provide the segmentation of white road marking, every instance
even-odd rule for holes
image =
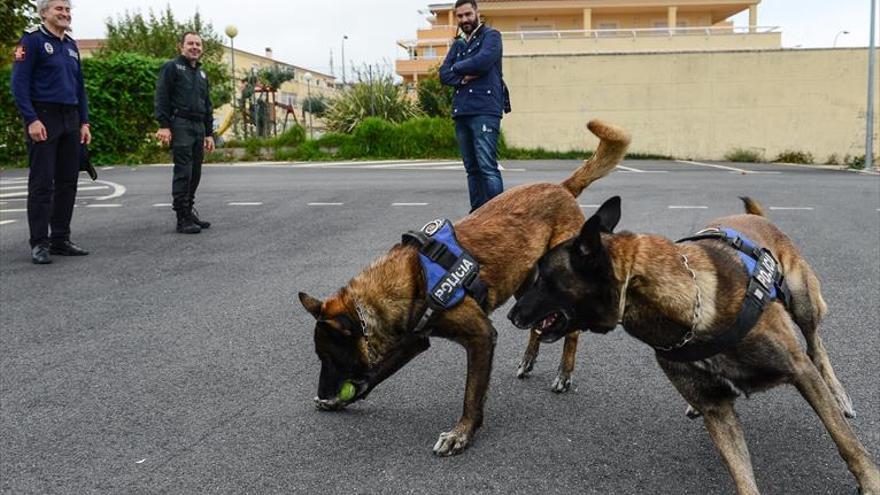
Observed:
[[[15,186],[4,186],[0,187],[0,191],[16,190],[27,189],[28,185],[17,185]]]
[[[26,209],[0,209],[0,214],[5,213],[25,212],[28,210]]]
[[[0,179],[0,185],[11,184],[17,184],[25,182],[28,180],[25,176],[21,178],[4,179]]]
[[[229,202],[228,205],[231,206],[259,206],[264,204],[261,202]]]
[[[409,162],[385,164],[370,164],[358,168],[385,168],[389,169],[396,168],[412,167],[415,168],[420,167],[443,166],[448,166],[452,165],[464,167],[462,162],[448,161],[436,162]],[[351,165],[358,165],[356,164],[348,163]]]
[[[307,206],[340,206],[344,204],[345,203],[337,202],[311,202],[307,204],[309,205]]]
[[[158,203],[151,205],[154,207],[169,207],[173,205],[170,203]]]
[[[670,209],[708,209],[708,206],[690,205],[671,205],[667,207]]]
[[[582,208],[597,208],[601,206],[598,204],[580,204],[579,206]]]
[[[776,207],[772,206],[771,205],[770,210],[812,210],[815,208],[811,207]]]
[[[412,202],[408,203],[404,202],[402,203],[392,203],[391,207],[392,206],[425,206],[429,204],[430,203]]]
[[[616,169],[617,168],[618,168],[624,171],[640,173],[668,173],[668,171],[664,170],[655,171],[651,171],[639,169],[634,168],[621,165],[617,165]]]
[[[112,170],[116,167],[112,166],[104,166],[99,168],[101,169],[99,170],[106,171]]]
[[[780,174],[783,172],[777,171],[752,171],[744,169],[733,167],[715,164],[711,164],[693,161],[683,160],[676,160],[676,162],[686,164],[690,164],[694,165],[727,170],[734,173],[747,174]]]
[[[18,220],[3,220],[1,221],[0,222],[0,226],[9,224],[14,223]]]
[[[126,187],[122,185],[113,182],[100,180],[93,181],[113,188],[114,192],[108,195],[95,198],[97,200],[103,201],[112,199],[123,196],[126,191]],[[79,188],[79,190],[83,190],[86,188]]]
[[[85,205],[85,207],[90,208],[111,208],[120,207],[123,205],[119,204],[110,204],[103,203],[99,204],[89,204]]]

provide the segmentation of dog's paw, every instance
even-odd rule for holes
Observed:
[[[702,416],[702,413],[691,405],[688,405],[687,409],[685,415],[686,413],[687,418],[692,419],[696,419]]]
[[[337,411],[343,409],[347,404],[341,401],[336,398],[332,399],[321,399],[317,397],[313,399],[317,409],[323,411]]]
[[[520,379],[524,379],[528,377],[534,366],[536,360],[536,356],[524,356],[519,365],[517,369],[516,376]]]
[[[468,434],[459,433],[454,430],[447,432],[441,433],[433,448],[433,453],[438,456],[442,456],[442,457],[455,455],[461,453],[468,445],[470,438]]]
[[[551,390],[556,393],[565,393],[569,391],[571,386],[571,380],[570,376],[566,374],[561,373],[556,376],[551,386]]]
[[[852,419],[856,417],[856,413],[853,406],[852,402],[849,396],[844,392],[836,393],[838,392],[832,389],[832,392],[842,412],[846,418]]]

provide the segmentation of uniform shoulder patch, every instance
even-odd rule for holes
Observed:
[[[26,48],[23,44],[19,44],[15,46],[14,52],[14,62],[21,62],[25,60],[26,56]]]

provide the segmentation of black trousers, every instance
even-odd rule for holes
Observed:
[[[199,185],[204,154],[205,126],[203,122],[189,120],[176,117],[172,123],[172,153],[174,165],[173,171],[172,188],[173,209],[177,211],[192,207],[196,190]]]
[[[29,176],[27,205],[31,247],[56,242],[69,240],[71,219],[76,196],[78,179],[80,150],[80,119],[78,108],[74,106],[34,102],[34,107],[40,120],[46,128],[48,140],[40,142],[34,142],[26,135],[29,158]]]

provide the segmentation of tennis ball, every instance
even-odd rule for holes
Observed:
[[[337,397],[339,400],[347,402],[354,398],[356,392],[356,388],[351,381],[346,380],[343,383],[337,395]]]

